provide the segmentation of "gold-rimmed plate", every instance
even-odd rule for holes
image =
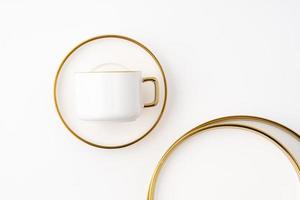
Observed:
[[[236,200],[239,199],[275,199],[296,200],[300,198],[300,169],[295,157],[288,149],[268,133],[247,125],[231,124],[218,124],[204,127],[199,127],[187,133],[175,142],[166,152],[158,164],[151,181],[148,193],[148,200],[206,199],[207,200],[224,199]]]

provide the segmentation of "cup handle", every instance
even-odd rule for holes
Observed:
[[[143,83],[145,82],[149,82],[149,81],[153,83],[154,85],[155,92],[154,95],[154,99],[153,101],[149,103],[145,103],[144,106],[145,108],[149,107],[153,107],[157,105],[159,101],[159,86],[157,78],[153,77],[146,77],[144,78],[143,79]]]

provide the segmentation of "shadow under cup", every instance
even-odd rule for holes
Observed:
[[[150,107],[155,106],[158,102],[158,86],[157,79],[152,77],[142,79],[140,71],[103,71],[101,72],[79,72],[75,73],[75,87],[76,109],[78,118],[83,120],[96,121],[132,121],[137,119],[140,114],[143,107]],[[154,83],[155,89],[155,98],[153,102],[146,104],[142,102],[141,84],[146,81],[150,81]]]

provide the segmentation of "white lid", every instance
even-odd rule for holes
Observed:
[[[114,71],[133,71],[128,68],[120,64],[116,63],[103,63],[105,64],[101,64],[91,69],[90,72],[97,72]]]

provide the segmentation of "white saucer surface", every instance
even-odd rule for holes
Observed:
[[[263,137],[247,130],[233,129],[226,128],[210,130],[202,134],[191,137],[177,148],[165,163],[158,179],[155,195],[155,200],[191,200],[195,199],[216,200],[300,200],[300,181],[297,172],[285,153],[270,141]]]

